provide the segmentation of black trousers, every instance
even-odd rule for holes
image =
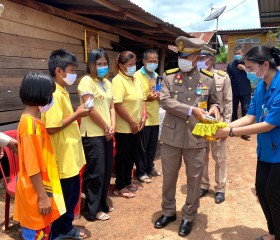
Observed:
[[[233,108],[232,117],[232,121],[234,121],[238,119],[238,109],[239,103],[240,101],[241,105],[242,116],[245,116],[247,114],[251,100],[251,95],[249,94],[250,95],[238,96],[233,96],[233,102],[232,100]]]
[[[79,175],[76,175],[76,176],[64,179],[60,179],[64,200],[66,208],[66,212],[57,219],[52,223],[51,230],[50,239],[54,239],[58,237],[59,234],[65,234],[69,232],[73,227],[72,223],[74,219],[74,210],[79,199],[80,193],[80,179]]]
[[[96,214],[101,211],[105,212],[109,212],[109,207],[107,204],[107,199],[110,183],[111,174],[112,170],[113,150],[113,140],[107,141],[104,136],[99,136],[97,137],[83,137],[82,139],[86,160],[86,165],[84,175],[84,186],[86,198],[85,205],[85,215],[86,219],[93,220],[96,218]]]
[[[138,156],[136,160],[136,176],[139,177],[149,174],[154,166],[154,159],[156,154],[158,138],[159,130],[159,125],[155,125],[157,126],[145,126],[143,130],[140,133],[140,143],[138,152]]]
[[[116,146],[115,166],[116,180],[116,190],[120,190],[131,184],[132,177],[131,173],[132,173],[133,166],[137,157],[139,144],[140,144],[140,133],[135,134],[129,133],[117,133],[115,134]]]
[[[256,192],[263,211],[267,221],[268,229],[270,234],[275,235],[275,240],[280,240],[280,163],[269,163],[258,161],[257,165],[256,176]]]

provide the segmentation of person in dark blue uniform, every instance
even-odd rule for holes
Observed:
[[[228,74],[231,80],[232,91],[233,95],[233,104],[232,121],[234,121],[238,119],[238,109],[239,103],[241,104],[242,116],[246,115],[250,104],[251,98],[251,85],[249,80],[247,77],[245,70],[244,62],[242,60],[244,55],[241,46],[236,46],[234,50],[234,61],[228,64],[227,71]],[[249,140],[250,136],[246,135],[242,135],[244,136],[240,136],[245,140]]]
[[[280,71],[276,69],[280,64],[280,50],[276,48],[271,48],[264,46],[255,46],[249,50],[245,56],[245,69],[248,78],[256,88],[247,115],[236,121],[229,124],[229,128],[219,129],[216,133],[216,137],[235,136],[257,134],[257,156],[258,160],[256,174],[256,192],[267,222],[269,234],[256,239],[259,240],[280,240]]]

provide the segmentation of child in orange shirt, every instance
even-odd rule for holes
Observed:
[[[23,80],[20,89],[20,96],[21,100],[25,105],[25,109],[21,117],[18,128],[18,144],[19,170],[16,188],[15,201],[14,220],[19,221],[22,229],[22,235],[25,240],[44,239],[49,240],[50,224],[66,211],[55,158],[54,153],[49,136],[43,123],[38,119],[39,113],[47,111],[53,105],[53,93],[56,88],[54,81],[48,75],[37,73],[28,73]]]

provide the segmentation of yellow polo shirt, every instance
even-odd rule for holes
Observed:
[[[146,126],[152,126],[159,125],[160,121],[159,116],[159,100],[156,99],[152,101],[146,101],[147,110],[148,118],[146,121],[145,127]],[[150,92],[150,80],[143,66],[141,69],[137,71],[134,75],[135,78],[140,79],[142,87],[146,97],[146,99]],[[154,71],[154,77],[156,80],[157,75]]]
[[[58,166],[59,175],[61,179],[68,178],[78,175],[81,169],[85,163],[85,158],[79,128],[76,120],[69,125],[65,128],[58,132],[50,136]],[[47,128],[54,128],[62,126],[62,121],[74,113],[70,99],[69,94],[66,90],[56,83],[56,90],[53,95],[54,99],[54,104],[46,113],[42,113],[41,118]]]
[[[135,122],[140,123],[142,116],[142,105],[145,98],[143,90],[139,79],[135,78],[132,82],[131,78],[123,74],[119,70],[119,73],[113,78],[112,83],[112,88],[114,103],[122,103],[122,105],[130,115]],[[121,133],[132,133],[129,124],[122,118],[116,113],[116,132]]]
[[[93,96],[94,102],[94,106],[95,110],[99,113],[102,118],[107,124],[109,126],[111,126],[110,107],[112,100],[112,89],[110,81],[106,79],[103,79],[102,82],[99,82],[98,79],[93,79],[89,76],[84,76],[81,80],[78,86],[78,90],[80,97],[89,94]],[[101,136],[105,136],[104,130],[94,123],[91,118],[88,116],[81,119],[80,131],[82,136],[92,137]],[[81,103],[83,102],[81,98]]]

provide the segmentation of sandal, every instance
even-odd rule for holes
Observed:
[[[135,194],[130,191],[126,188],[124,188],[120,190],[114,190],[113,194],[119,196],[126,198],[129,198],[127,199],[135,197]]]
[[[140,182],[145,183],[150,183],[153,181],[146,175],[144,175],[142,176],[138,178],[137,178]]]
[[[103,212],[98,212],[96,215],[96,219],[102,221],[104,221],[110,219],[110,216],[107,214]]]
[[[139,185],[134,183],[132,183],[129,185],[125,187],[130,191],[135,192],[142,189],[143,188]]]
[[[60,234],[58,238],[59,239],[85,239],[87,236],[84,231],[83,232],[81,228],[73,227],[68,233],[64,234]]]

